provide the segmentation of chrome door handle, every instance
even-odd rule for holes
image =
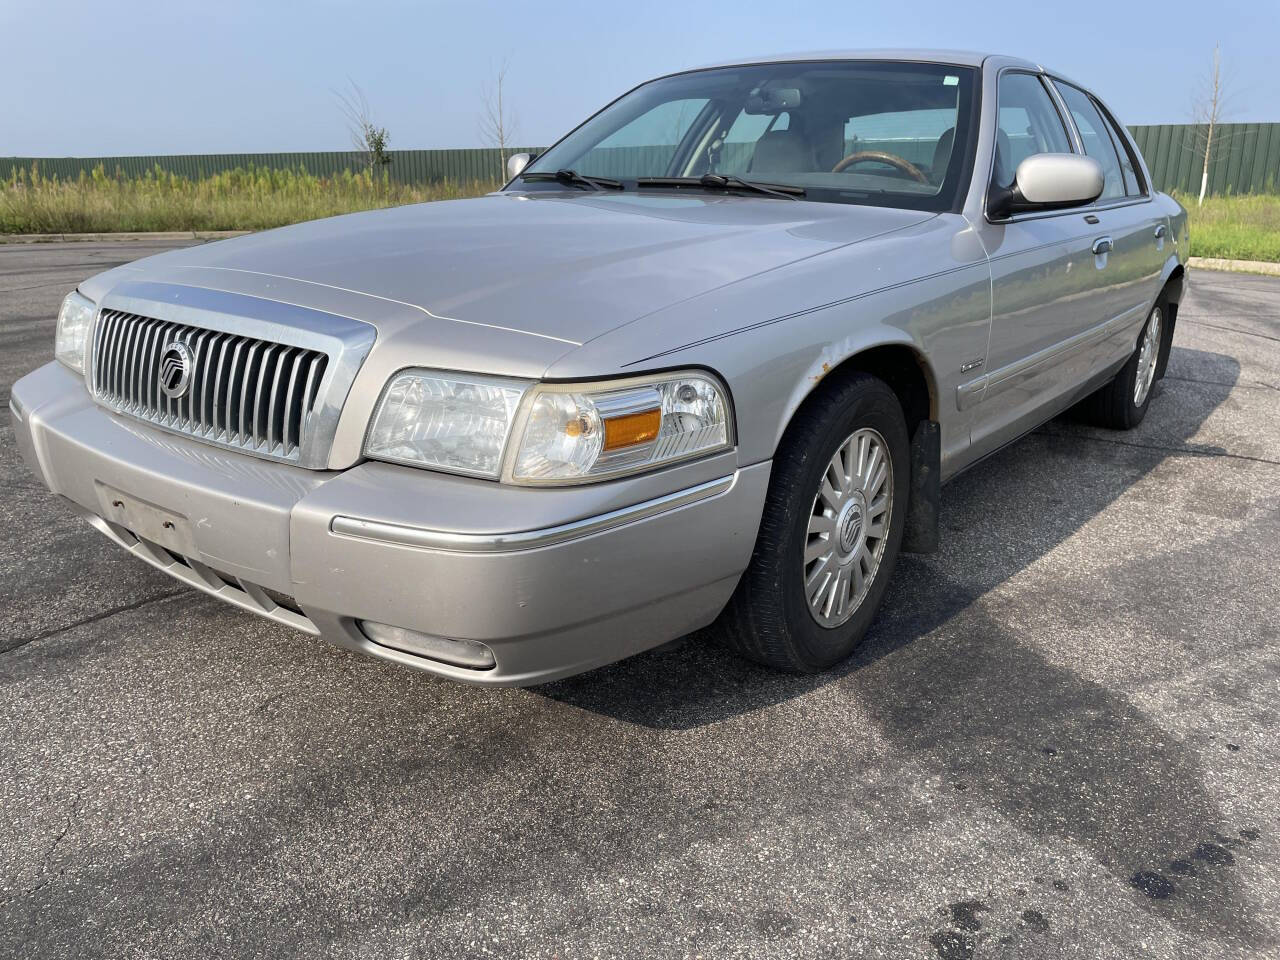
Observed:
[[[1166,225],[1162,224],[1156,227],[1154,231],[1154,239],[1161,239],[1165,237],[1167,233]]]
[[[1105,254],[1112,250],[1113,246],[1113,240],[1109,235],[1096,239],[1092,247],[1092,252],[1096,255],[1100,255]]]

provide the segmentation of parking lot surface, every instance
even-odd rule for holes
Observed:
[[[18,460],[6,400],[13,380],[52,356],[53,319],[62,296],[86,275],[159,249],[139,243],[0,246],[0,888],[0,957],[924,957],[1280,957],[1280,279],[1196,272],[1180,315],[1168,375],[1139,430],[1113,434],[1060,417],[944,488],[942,552],[902,558],[878,622],[851,662],[821,677],[785,676],[739,662],[704,635],[571,680],[529,690],[471,689],[343,651],[193,592],[119,551],[44,492]]]

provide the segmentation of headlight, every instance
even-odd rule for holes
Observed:
[[[589,384],[530,384],[521,381],[411,369],[396,375],[385,389],[374,416],[364,452],[372,458],[524,484],[562,484],[587,482],[636,472],[724,449],[732,444],[728,393],[716,377],[697,370]]]
[[[86,353],[95,312],[95,305],[77,292],[73,292],[64,299],[58,316],[55,340],[55,357],[76,372],[83,374],[86,363]]]
[[[526,411],[511,469],[511,480],[518,483],[572,483],[632,473],[726,448],[731,444],[729,405],[724,387],[709,374],[691,371],[626,381],[591,384],[545,384],[535,387],[525,405]]]
[[[499,478],[506,443],[517,408],[528,384],[520,381],[457,375],[423,370],[405,370],[395,376],[385,389],[374,417],[366,444],[366,454],[370,457],[476,476]]]

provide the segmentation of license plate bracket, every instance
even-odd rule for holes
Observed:
[[[198,557],[191,525],[186,517],[122,491],[100,481],[95,481],[95,487],[105,519],[125,527],[136,536],[150,541],[186,557]]]

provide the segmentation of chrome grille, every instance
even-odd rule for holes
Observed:
[[[329,359],[323,351],[107,309],[102,310],[95,329],[91,385],[97,400],[121,413],[179,433],[270,458],[296,462],[300,458],[320,396],[321,385]],[[161,353],[174,342],[184,343],[191,352],[188,387],[177,399],[167,396],[161,385]]]

